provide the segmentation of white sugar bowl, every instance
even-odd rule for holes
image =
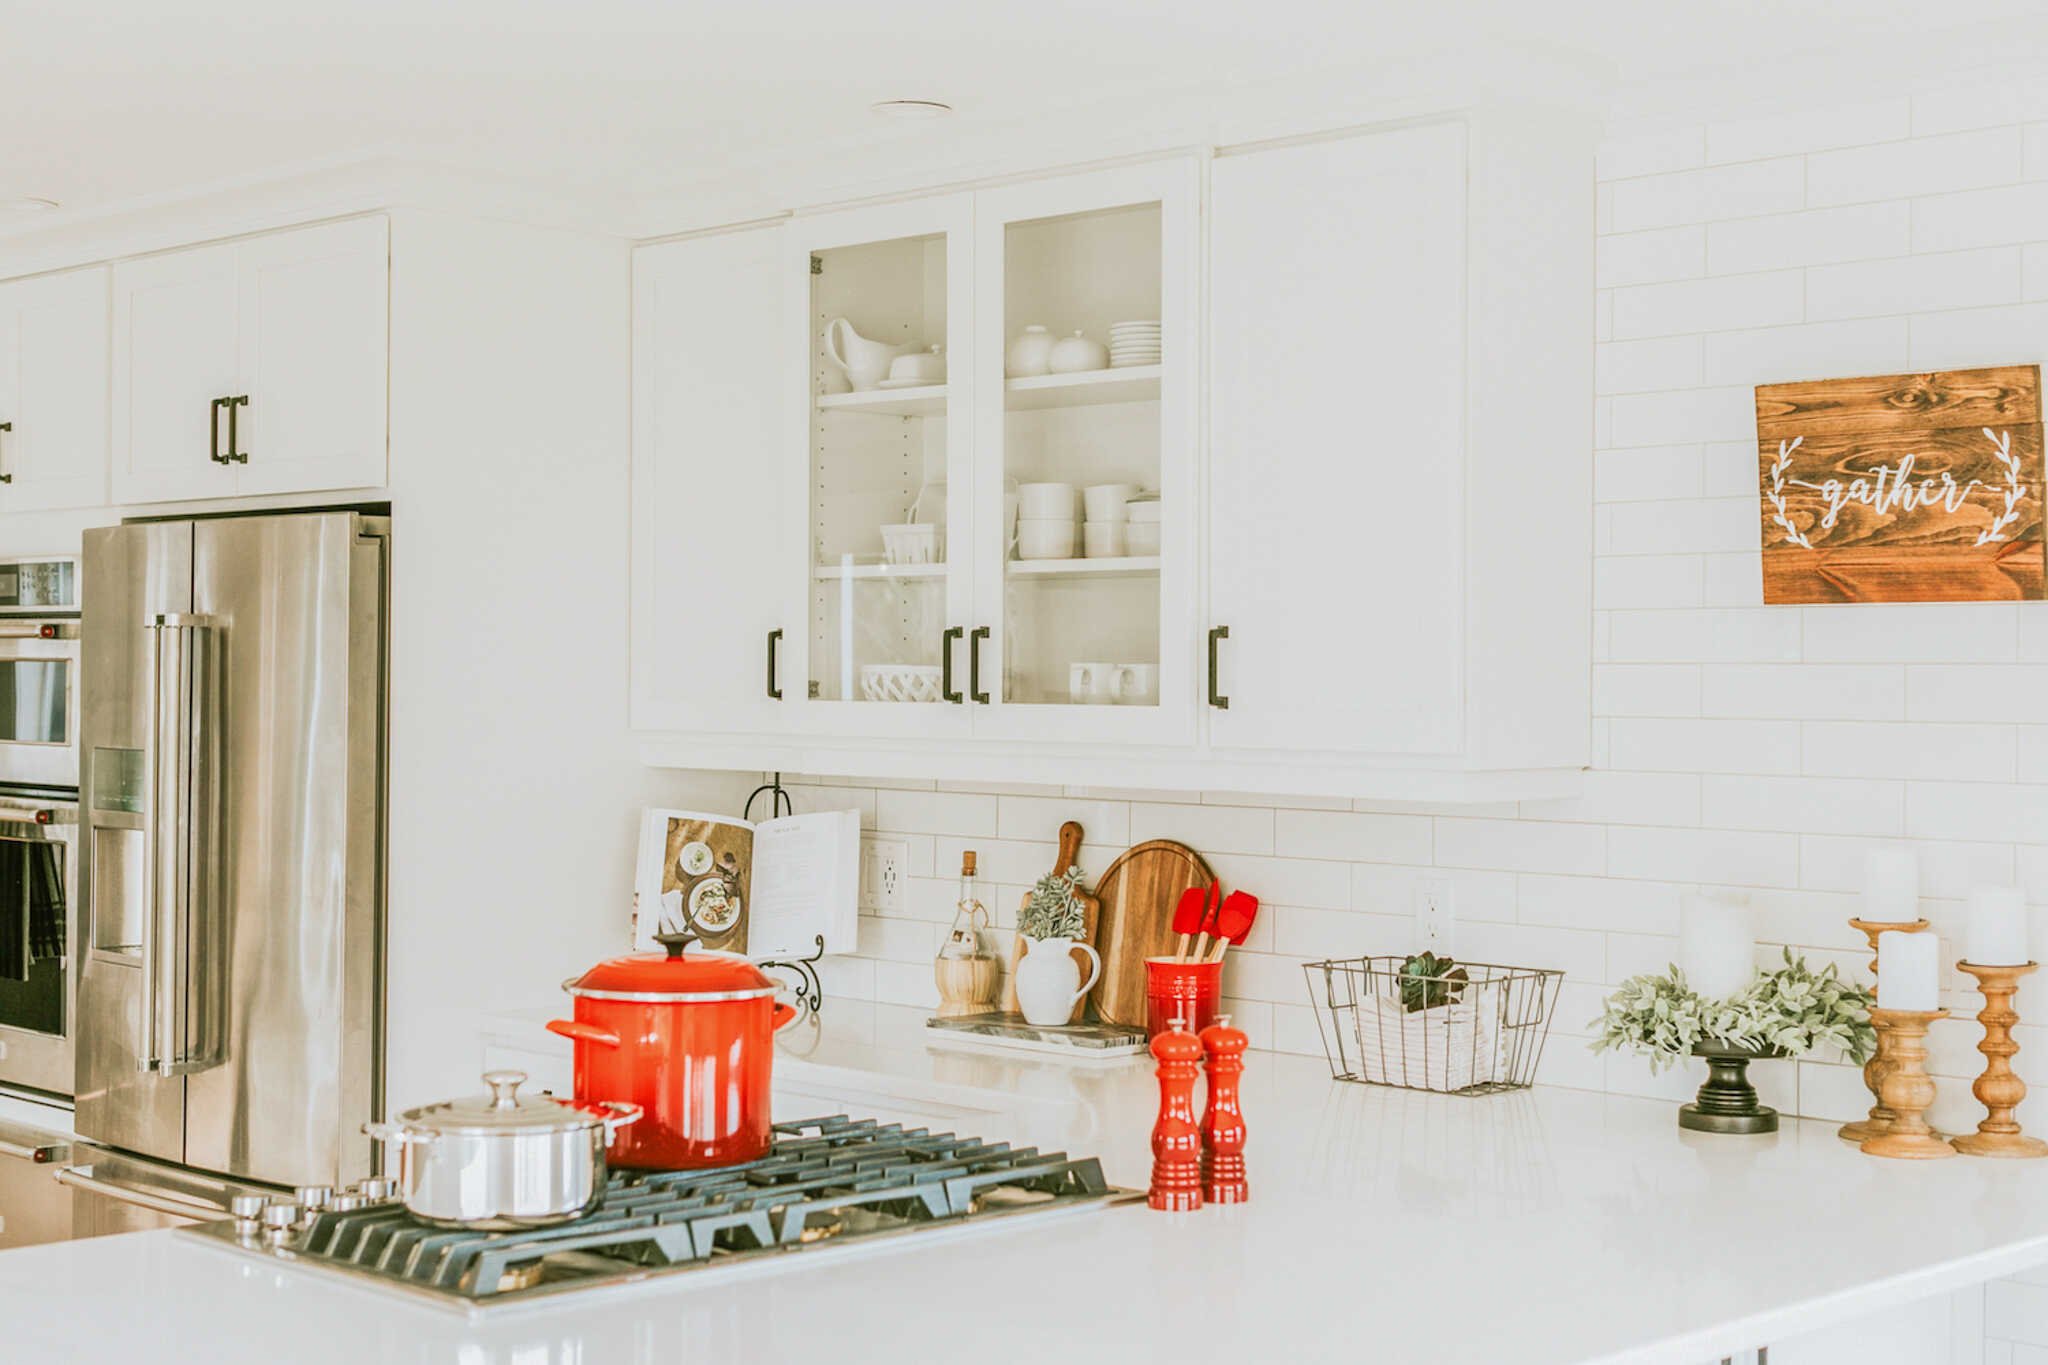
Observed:
[[[1022,332],[1011,344],[1006,355],[1006,376],[1011,377],[1031,377],[1046,374],[1055,340],[1046,326],[1033,324],[1025,327]]]
[[[1050,349],[1049,368],[1052,373],[1072,373],[1108,369],[1109,354],[1106,346],[1085,336],[1082,332],[1077,330],[1072,335],[1060,340]]]

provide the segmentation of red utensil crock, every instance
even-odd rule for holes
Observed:
[[[1198,1033],[1213,1022],[1220,1009],[1222,962],[1177,961],[1170,956],[1146,958],[1147,1011],[1148,1037],[1158,1037],[1174,1019],[1181,1019],[1189,1032]]]
[[[662,936],[666,954],[639,954],[606,960],[563,986],[575,998],[574,1019],[550,1021],[547,1028],[574,1041],[574,1093],[579,1104],[593,1097],[629,1098],[644,1111],[639,1123],[617,1130],[606,1153],[612,1166],[643,1169],[691,1169],[741,1163],[765,1156],[772,1142],[770,1098],[774,1032],[796,1015],[795,1008],[775,1000],[776,984],[743,956],[713,951],[684,952],[693,935]]]

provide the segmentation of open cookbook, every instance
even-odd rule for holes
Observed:
[[[757,823],[734,817],[652,808],[645,813],[636,886],[635,946],[653,950],[657,933],[694,932],[705,946],[762,958],[800,958],[816,954],[820,936],[828,953],[854,950],[858,917],[859,813],[854,810],[784,816]]]

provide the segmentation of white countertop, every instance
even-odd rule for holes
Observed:
[[[165,1233],[134,1234],[0,1253],[0,1330],[10,1358],[112,1363],[161,1358],[167,1346],[221,1365],[460,1361],[465,1365],[613,1365],[617,1362],[899,1361],[965,1353],[978,1360],[1091,1362],[1406,1359],[1441,1365],[1686,1365],[2048,1261],[2048,1171],[2024,1161],[1887,1162],[1862,1156],[1821,1123],[1791,1121],[1773,1138],[1717,1138],[1679,1132],[1672,1104],[1551,1089],[1469,1100],[1334,1083],[1316,1060],[1252,1053],[1245,1086],[1253,1202],[1169,1216],[1135,1205],[803,1253],[720,1273],[696,1273],[494,1314],[482,1321]],[[1144,1061],[1104,1070],[928,1049],[913,1011],[833,1002],[823,1033],[797,1034],[777,1076],[795,1103],[874,1085],[887,1106],[961,1113],[990,1135],[1100,1154],[1112,1181],[1143,1186],[1156,1088]],[[989,1112],[1019,1102],[1014,1122]]]

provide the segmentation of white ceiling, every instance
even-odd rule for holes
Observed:
[[[837,155],[860,161],[970,146],[978,133],[1134,105],[1152,96],[1186,99],[1313,73],[1351,73],[1362,86],[1414,69],[1475,68],[1485,52],[1541,53],[1579,94],[1683,89],[1704,75],[1783,68],[1797,55],[1835,63],[1876,48],[2000,60],[2020,37],[2039,40],[2039,0],[1557,0],[1231,0],[783,0],[582,0],[0,0],[0,196],[45,195],[81,216],[266,176],[393,156],[620,203],[746,179],[764,168]],[[868,113],[870,102],[895,96],[949,100],[960,114],[939,124],[890,124]]]

